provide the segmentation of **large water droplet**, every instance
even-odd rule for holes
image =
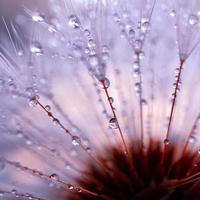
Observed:
[[[46,105],[45,108],[46,111],[50,111],[51,109],[50,105]]]
[[[72,144],[75,146],[79,145],[81,141],[79,137],[77,136],[73,136],[72,139]]]
[[[109,128],[113,129],[117,129],[118,127],[118,123],[116,118],[111,118],[109,122]]]
[[[38,102],[37,103],[37,98],[35,96],[33,97],[29,100],[29,106],[31,107],[35,107],[36,106]]]
[[[169,140],[167,139],[168,138],[164,139],[164,144],[167,145],[169,144]]]
[[[103,87],[108,88],[109,88],[110,84],[110,83],[109,79],[105,77],[104,79],[100,80],[100,82],[99,86],[102,88],[105,88]]]
[[[35,13],[32,17],[32,20],[36,22],[43,22],[44,20],[44,15],[43,15],[39,13]]]
[[[69,190],[73,190],[74,188],[75,187],[71,184],[67,184]]]
[[[176,11],[175,10],[171,10],[171,12],[169,13],[171,17],[175,17],[176,15]]]
[[[91,49],[96,47],[95,41],[92,39],[91,38],[88,42],[88,47]]]
[[[35,41],[36,42],[32,42],[32,44],[30,46],[30,51],[34,54],[38,56],[39,56],[43,55],[43,51],[42,47],[40,43]]]
[[[50,178],[55,181],[59,181],[59,177],[58,174],[54,173],[50,175]]]
[[[196,25],[198,22],[198,17],[196,15],[192,14],[191,14],[188,19],[189,26],[190,25]]]

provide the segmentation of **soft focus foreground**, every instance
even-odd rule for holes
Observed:
[[[66,195],[73,199],[70,194],[86,194],[95,199],[99,195],[98,183],[94,191],[86,184],[81,185],[81,177],[89,176],[93,171],[88,171],[92,165],[97,170],[101,169],[108,177],[112,176],[113,164],[112,152],[117,146],[119,151],[130,163],[132,158],[130,147],[137,143],[139,149],[134,162],[146,165],[140,160],[136,162],[139,156],[148,155],[150,144],[156,144],[153,149],[157,147],[156,141],[160,141],[159,169],[165,170],[166,161],[170,171],[177,168],[170,167],[177,161],[180,166],[185,163],[183,157],[191,164],[184,174],[171,176],[167,173],[161,173],[164,184],[172,184],[168,179],[176,180],[183,178],[180,183],[184,185],[191,181],[198,185],[199,178],[198,171],[193,170],[199,160],[199,103],[200,99],[199,90],[199,55],[200,4],[196,1],[181,1],[167,2],[163,0],[151,0],[147,1],[135,0],[90,0],[84,1],[54,0],[39,2],[7,1],[1,1],[0,38],[0,130],[1,137],[0,144],[0,195],[2,199],[13,199],[18,198],[31,199],[66,199]],[[174,156],[168,160],[168,155],[172,147]],[[122,174],[129,168],[121,167]],[[137,166],[130,164],[131,170]],[[155,154],[149,154],[152,159]]]

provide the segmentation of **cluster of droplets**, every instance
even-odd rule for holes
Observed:
[[[4,190],[0,191],[0,197],[4,197],[11,196],[20,199],[18,198],[22,199],[35,200],[44,200],[44,199],[34,196],[33,194],[27,193],[18,192],[16,189],[12,189],[11,191],[6,191]]]
[[[133,76],[135,80],[135,82],[134,89],[137,96],[143,95],[142,94],[142,83],[141,76],[142,78],[141,71],[141,62],[144,58],[145,55],[142,49],[143,47],[144,41],[146,37],[150,30],[150,19],[148,18],[142,18],[134,24],[134,22],[132,21],[130,13],[127,11],[120,16],[118,13],[114,13],[113,16],[114,21],[117,23],[120,30],[121,34],[124,38],[126,38],[133,50],[133,55],[134,53],[133,60],[134,58],[133,67]],[[147,103],[148,102],[144,99],[140,98],[140,104],[142,105],[146,105]]]
[[[80,33],[84,36],[72,45],[74,54],[79,57],[79,58],[85,65],[88,69],[90,74],[98,79],[104,77],[105,70],[107,61],[108,61],[110,55],[109,54],[109,48],[107,45],[103,45],[100,47],[96,44],[95,39],[96,35],[89,28],[85,28],[81,23],[81,21],[78,16],[73,14],[69,16],[68,20],[68,24],[70,28],[75,29],[75,31]]]

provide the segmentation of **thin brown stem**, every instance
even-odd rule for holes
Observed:
[[[110,96],[104,80],[101,80],[101,82],[103,86],[103,88],[105,92],[107,98],[111,109],[113,114],[113,117],[116,119],[117,123],[117,127],[119,131],[121,139],[122,140],[126,155],[127,153],[128,155],[128,149],[123,135],[118,119],[116,113],[110,100]]]

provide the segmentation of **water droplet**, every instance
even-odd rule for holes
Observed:
[[[55,125],[59,125],[60,121],[56,118],[53,118],[53,122]],[[50,116],[49,114],[51,113],[49,111],[48,114]],[[52,113],[51,114],[52,116]]]
[[[69,18],[68,24],[71,28],[76,29],[80,27],[80,23],[79,18],[75,15],[70,15]]]
[[[147,101],[144,99],[142,99],[141,102],[142,105],[146,106],[147,105]]]
[[[18,50],[17,53],[18,56],[23,56],[24,55],[24,51],[22,50]]]
[[[116,118],[111,118],[109,122],[109,128],[113,129],[117,129],[118,127],[118,123]]]
[[[200,149],[197,150],[199,151],[197,151],[200,156]]]
[[[0,191],[0,197],[3,197],[4,196],[4,192]]]
[[[65,169],[70,170],[71,169],[71,165],[68,163],[65,164]]]
[[[39,13],[35,13],[32,17],[32,20],[36,22],[43,22],[45,17],[45,16]]]
[[[89,35],[90,37],[90,31],[87,29],[84,30],[84,35],[88,37]]]
[[[143,32],[147,32],[150,28],[150,23],[147,21],[146,21],[142,23],[141,26],[141,31]]]
[[[140,67],[139,63],[137,61],[133,63],[133,68],[134,70],[138,70]]]
[[[91,148],[89,147],[87,147],[86,150],[89,154],[91,152]]]
[[[44,55],[42,54],[44,53],[42,47],[40,43],[35,41],[36,42],[32,42],[32,44],[30,46],[30,51],[34,54],[38,56]]]
[[[27,87],[25,91],[28,96],[30,97],[34,95],[34,89],[31,87]]]
[[[192,134],[189,138],[189,143],[191,143],[192,144],[196,142],[196,137],[193,135]]]
[[[91,66],[97,66],[99,64],[98,57],[95,55],[90,55],[89,58],[89,62]]]
[[[17,192],[17,190],[16,189],[12,189],[11,192],[14,196]]]
[[[164,144],[167,145],[169,144],[169,140],[167,138],[164,140]]]
[[[141,87],[139,82],[137,82],[136,84],[135,82],[134,88],[135,92],[140,92]]]
[[[26,141],[27,146],[28,145],[32,145],[32,141],[28,139]]]
[[[17,87],[14,83],[10,83],[8,86],[9,88],[10,93],[11,92],[15,91]]]
[[[198,17],[196,15],[192,14],[191,14],[188,19],[188,23],[191,25],[196,25],[198,22]]]
[[[95,41],[92,39],[91,38],[88,42],[88,47],[91,49],[96,47]]]
[[[140,51],[139,54],[139,59],[142,60],[145,56],[144,52],[142,51]]]
[[[78,192],[82,192],[81,188],[78,188],[77,186],[76,191]]]
[[[81,142],[80,138],[77,136],[73,136],[72,139],[72,144],[75,146],[79,145]]]
[[[103,59],[101,60],[107,61],[108,60],[110,55],[109,54],[108,52],[103,52],[101,58]]]
[[[120,16],[116,13],[114,13],[113,16],[114,21],[116,22],[120,22]]]
[[[135,50],[141,50],[142,46],[142,41],[140,40],[135,40],[134,45]]]
[[[22,131],[17,131],[16,136],[19,138],[23,138],[24,135]]]
[[[29,106],[31,107],[35,107],[37,104],[38,103],[37,98],[35,95],[34,97],[32,97],[29,101]]]
[[[105,88],[103,87],[108,88],[109,88],[110,84],[110,83],[109,79],[105,77],[104,79],[100,80],[100,84],[99,84],[101,88]]]
[[[176,12],[177,11],[173,10],[169,13],[171,17],[175,17],[176,16]]]
[[[50,111],[51,109],[52,108],[48,105],[46,105],[45,108],[46,111]]]
[[[74,188],[75,187],[71,184],[67,184],[69,190],[73,190]]]
[[[50,175],[50,178],[55,181],[59,181],[59,176],[56,174],[54,173]]]

